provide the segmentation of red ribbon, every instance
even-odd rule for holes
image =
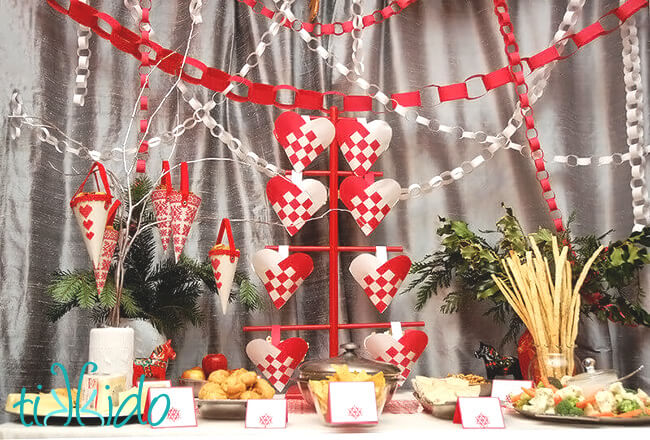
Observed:
[[[117,211],[121,203],[119,199],[116,199],[115,201],[109,210],[107,219],[106,226],[110,226],[112,227],[114,223]]]
[[[227,235],[229,247],[230,262],[234,262],[236,257],[240,255],[239,251],[237,251],[235,244],[230,222],[228,218],[224,218],[221,223],[216,243],[221,243],[225,231]]]
[[[156,56],[150,63],[166,73],[176,76],[180,75],[183,80],[192,84],[199,84],[218,93],[224,90],[234,81],[245,85],[249,88],[245,97],[231,92],[226,95],[229,99],[241,102],[251,102],[264,105],[272,105],[284,109],[298,109],[327,111],[330,107],[325,101],[325,96],[334,92],[321,92],[299,89],[289,85],[272,85],[252,82],[205,65],[200,61],[190,57],[186,57],[186,63],[196,67],[201,73],[199,77],[194,77],[181,70],[183,55],[165,48],[148,39],[144,40],[137,34],[124,27],[116,20],[109,15],[99,11],[77,0],[71,0],[68,11],[55,0],[46,0],[49,5],[57,11],[68,16],[77,22],[92,29],[99,36],[110,41],[117,49],[130,54],[140,61],[141,57],[139,46],[144,44],[154,50]],[[599,37],[613,32],[618,26],[606,30],[599,21],[614,14],[622,23],[647,5],[649,0],[629,0],[622,5],[604,14],[600,20],[577,33],[564,37],[561,41],[571,39],[579,49],[564,56],[560,56],[555,45],[529,58],[519,58],[519,61],[527,63],[531,71],[551,62],[568,58],[585,45]],[[472,75],[459,84],[441,85],[432,84],[421,88],[437,88],[440,102],[462,99],[477,99],[494,89],[514,81],[508,66],[490,73]],[[355,96],[341,94],[343,98],[343,111],[372,111],[372,99],[367,96]],[[422,92],[416,91],[394,94],[390,97],[401,105],[406,107],[422,101],[416,97]],[[476,96],[469,96],[467,82],[479,77],[486,91]],[[294,93],[294,103],[280,102],[277,99],[278,90],[288,89]],[[103,31],[98,23],[100,19],[112,27],[110,32]]]
[[[172,191],[173,188],[172,183],[170,169],[170,165],[168,161],[162,161],[162,171],[163,173],[161,179],[161,185],[166,187],[168,194]]]
[[[78,188],[74,194],[70,203],[72,207],[76,197],[83,189],[87,182],[87,181],[92,173],[95,177],[98,191],[100,190],[100,186],[95,173],[98,172],[100,176],[104,188],[107,208],[112,196],[110,189],[106,172],[104,166],[99,162],[94,162],[84,180]]]
[[[181,176],[180,191],[182,195],[183,201],[187,201],[189,194],[189,181],[188,166],[187,162],[182,162],[180,165],[181,172]]]

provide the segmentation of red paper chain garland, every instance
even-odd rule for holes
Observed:
[[[140,79],[139,83],[142,90],[140,97],[140,115],[141,117],[139,127],[138,146],[138,158],[136,164],[136,172],[143,173],[146,171],[146,158],[148,154],[148,142],[144,138],[148,128],[148,120],[147,116],[148,106],[149,75],[151,71],[151,60],[149,56],[150,50],[146,45],[139,51],[141,64],[138,69]],[[150,34],[148,25],[150,25],[149,16],[151,5],[151,0],[141,0],[142,16],[139,23],[139,27],[142,41],[149,41]]]
[[[303,29],[315,36],[330,35],[335,35],[339,36],[351,32],[354,28],[353,21],[337,22],[325,24],[316,22],[312,23],[306,22],[301,22],[297,21],[291,22],[286,22],[284,26],[290,28],[299,29]],[[389,5],[384,8],[367,15],[362,18],[363,28],[376,24],[380,24],[389,18],[399,14],[407,7],[416,2],[418,0],[394,0]],[[272,20],[276,12],[263,6],[262,2],[255,0],[237,0],[247,5],[255,12]],[[256,10],[257,5],[262,5],[261,9]]]
[[[329,95],[342,96],[344,112],[363,112],[372,111],[372,97],[349,95],[335,91],[321,92],[296,88],[290,85],[273,85],[254,82],[205,65],[197,59],[186,57],[184,70],[180,72],[183,61],[183,55],[165,48],[150,40],[144,40],[138,35],[123,26],[111,16],[82,3],[78,0],[70,0],[70,6],[67,10],[55,0],[46,0],[49,5],[57,11],[90,28],[100,37],[110,41],[116,48],[135,57],[140,61],[139,45],[146,45],[156,53],[155,59],[150,61],[163,71],[176,76],[180,73],[182,80],[192,84],[199,84],[218,93],[225,90],[232,81],[247,86],[248,90],[246,97],[231,92],[226,95],[229,99],[239,102],[248,102],[264,105],[272,105],[282,109],[297,109],[326,111],[333,105],[325,98]],[[526,62],[531,71],[551,62],[566,59],[574,54],[582,47],[599,37],[613,32],[626,20],[648,4],[648,0],[629,0],[622,5],[604,14],[598,21],[576,33],[565,37],[556,44],[529,58],[520,58],[520,62]],[[490,91],[514,81],[508,66],[487,74],[475,74],[460,83],[440,86],[433,84],[422,88],[437,88],[440,103],[448,101],[463,99],[472,100],[483,96]],[[395,93],[390,98],[403,107],[421,106],[421,97],[420,90],[403,93]],[[468,85],[478,77],[485,88],[485,92],[470,97]],[[562,57],[556,47],[562,41],[571,39],[577,47]],[[294,94],[293,103],[279,102],[278,97],[278,90],[291,90]],[[602,22],[612,16],[618,17],[619,22],[614,26],[603,27]],[[190,67],[201,72],[200,76],[196,77],[186,73]],[[100,25],[100,20],[111,28],[110,32],[105,31]]]
[[[527,85],[524,76],[524,71],[521,58],[519,54],[519,49],[514,32],[514,28],[509,16],[507,0],[493,0],[495,6],[494,11],[497,16],[501,33],[504,39],[505,49],[509,64],[509,69],[516,85],[516,91],[521,108],[521,112],[526,128],[526,137],[536,169],[536,178],[539,182],[543,192],[542,194],[552,215],[556,230],[560,232],[564,230],[561,213],[557,205],[555,195],[551,188],[549,172],[545,169],[544,154],[538,136],[538,132],[535,126],[533,111],[529,101]]]

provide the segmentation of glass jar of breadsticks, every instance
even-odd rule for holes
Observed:
[[[542,254],[534,239],[529,237],[531,248],[523,257],[513,251],[505,258],[500,261],[505,273],[503,277],[491,276],[504,296],[531,333],[537,353],[537,362],[530,362],[539,370],[538,378],[545,381],[549,377],[559,378],[574,374],[576,366],[574,350],[579,324],[581,300],[580,289],[591,266],[604,247],[599,247],[584,265],[575,283],[572,279],[572,267],[568,259],[569,246],[558,247],[556,236],[552,240],[552,255],[548,258]],[[549,263],[550,257],[553,261],[553,272]]]

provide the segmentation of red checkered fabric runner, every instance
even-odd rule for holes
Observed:
[[[363,194],[363,198],[357,195],[353,197],[350,201],[352,205],[351,214],[360,227],[362,231],[365,235],[369,235],[380,223],[390,210],[390,208],[378,193],[376,192],[369,195]]]

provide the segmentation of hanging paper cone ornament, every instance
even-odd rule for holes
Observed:
[[[116,200],[111,208],[110,208],[103,239],[101,256],[98,265],[94,267],[94,273],[96,281],[98,296],[102,293],[111,264],[119,236],[119,232],[113,228],[114,219],[118,208],[121,204],[119,200]]]
[[[223,314],[227,312],[228,303],[238,261],[240,255],[240,251],[236,249],[230,223],[228,219],[223,219],[221,224],[216,243],[209,252],[209,256],[215,278],[216,284],[219,293]],[[229,244],[227,245],[220,243],[223,237],[225,231],[227,233]]]
[[[92,261],[93,267],[97,267],[102,251],[102,246],[105,228],[112,197],[105,170],[102,164],[95,162],[92,166],[88,174],[70,201],[70,205],[77,220],[79,226],[83,234],[83,238],[89,255]],[[82,191],[88,179],[93,172],[98,172],[104,188],[104,192],[99,191],[95,192],[86,193]],[[99,190],[99,181],[95,175],[96,184]]]
[[[274,135],[280,144],[284,149],[295,170],[300,172],[306,168],[317,156],[328,148],[335,136],[335,127],[329,119],[325,118],[321,118],[311,119],[307,116],[303,117],[294,112],[284,112],[275,121]]]
[[[327,201],[327,190],[325,186],[317,180],[311,179],[306,179],[301,182],[299,186],[282,176],[275,176],[268,181],[266,188],[267,196],[274,210],[288,233],[292,236],[300,230],[307,220],[311,218]]]
[[[401,284],[409,272],[411,265],[411,261],[408,257],[403,255],[395,257],[382,264],[376,256],[369,254],[361,254],[354,259],[351,263],[349,269],[353,277],[362,288],[378,311],[383,313],[391,303]]]
[[[178,262],[199,207],[201,202],[201,198],[193,193],[189,191],[189,178],[188,174],[187,163],[183,162],[181,165],[181,191],[172,191],[169,197],[171,207],[172,217],[171,225],[172,229],[175,258],[176,262]]]
[[[279,309],[284,305],[295,292],[306,278],[310,275],[313,270],[313,262],[310,256],[303,253],[295,253],[283,259],[279,253],[273,250],[267,249],[263,249],[254,254],[252,262],[255,271],[262,281],[273,302],[274,306]]]
[[[425,332],[417,330],[407,330],[399,340],[396,340],[391,336],[387,334],[373,334],[366,338],[364,345],[371,356],[377,360],[387,362],[395,365],[401,369],[400,375],[403,381],[407,378],[411,371],[413,365],[418,359],[426,347],[428,342],[428,338]]]
[[[171,223],[172,219],[171,206],[169,198],[173,189],[172,185],[169,165],[169,161],[163,161],[162,169],[163,175],[161,179],[161,183],[152,193],[152,201],[158,229],[161,239],[163,251],[166,251],[168,247],[172,234],[172,230]]]
[[[398,201],[401,189],[398,183],[391,179],[383,179],[369,185],[365,179],[360,177],[352,176],[345,179],[342,183],[340,189],[340,197],[346,207],[350,210],[353,217],[363,232],[366,236],[370,235]]]
[[[308,350],[308,344],[302,339],[297,337],[293,337],[283,341],[276,347],[266,340],[262,339],[255,339],[248,343],[246,347],[246,352],[248,357],[267,380],[280,392],[284,389],[293,374],[294,370],[303,360]]]
[[[381,120],[376,120],[369,123],[366,123],[356,119],[340,119],[336,125],[336,136],[339,147],[354,174],[361,177],[367,173],[382,153],[388,149],[392,135],[392,130],[389,124]]]

